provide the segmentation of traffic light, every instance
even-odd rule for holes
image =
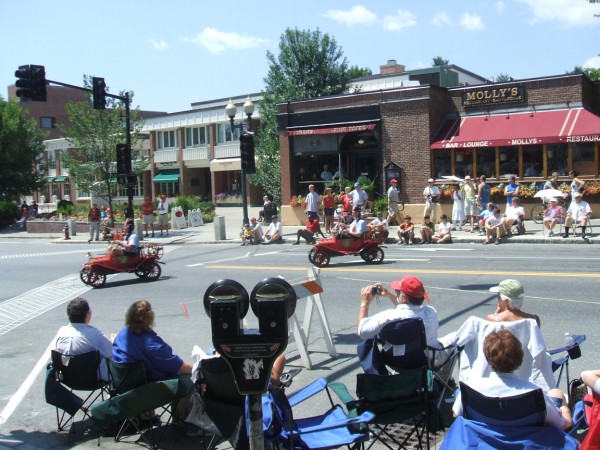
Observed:
[[[22,99],[31,99],[31,71],[29,65],[21,65],[15,73],[15,77],[18,78],[15,84],[18,89],[16,91],[16,96]]]
[[[241,168],[247,173],[251,174],[256,172],[255,164],[254,147],[254,133],[244,130],[243,130],[240,135]]]
[[[102,110],[106,108],[106,85],[104,79],[105,78],[93,77],[93,108]]]
[[[124,144],[117,144],[116,149],[117,174],[122,175],[128,174],[130,170],[129,169],[128,159],[129,155],[128,156],[127,146]]]
[[[34,101],[41,101],[45,102],[47,95],[46,89],[45,68],[44,66],[36,65],[30,65],[30,81],[31,99]]]

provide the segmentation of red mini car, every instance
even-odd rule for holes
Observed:
[[[384,252],[382,248],[385,238],[379,237],[364,236],[360,238],[346,238],[340,239],[333,237],[322,239],[317,243],[313,245],[308,257],[311,263],[318,267],[325,267],[330,263],[330,257],[348,255],[360,255],[365,262],[372,264],[379,264],[383,262],[384,258]]]
[[[105,285],[107,274],[120,273],[134,273],[138,277],[150,281],[156,281],[160,276],[162,271],[158,261],[162,256],[164,252],[162,245],[154,244],[151,244],[140,247],[137,255],[132,255],[112,256],[108,254],[91,258],[84,266],[80,273],[80,277],[83,282],[95,288],[99,288]]]

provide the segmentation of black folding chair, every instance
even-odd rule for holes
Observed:
[[[74,432],[74,418],[77,412],[82,411],[84,418],[90,418],[89,409],[98,398],[104,399],[104,394],[108,395],[110,383],[108,380],[102,380],[100,366],[103,359],[98,350],[78,355],[64,355],[52,349],[51,354],[52,366],[47,374],[46,385],[46,401],[56,407],[56,411],[58,430],[62,431],[71,423],[71,431]],[[84,398],[78,396],[75,391],[87,392]]]

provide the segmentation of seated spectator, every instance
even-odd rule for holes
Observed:
[[[490,202],[486,204],[486,209],[482,210],[478,218],[478,222],[479,234],[480,236],[485,235],[486,235],[485,228],[485,224],[487,219],[492,216],[495,208],[496,207],[494,203]]]
[[[359,206],[355,206],[352,211],[353,220],[350,224],[344,225],[343,229],[336,235],[336,239],[344,239],[353,238],[358,239],[362,237],[367,230],[367,225],[365,221],[361,216],[361,209]]]
[[[406,215],[403,222],[398,226],[397,232],[399,241],[398,240],[398,245],[401,245],[403,243],[406,245],[412,245],[414,242],[414,225],[411,221],[411,215]]]
[[[529,392],[539,387],[525,379],[520,379],[514,372],[522,365],[524,354],[521,343],[510,331],[502,329],[489,333],[486,337],[483,344],[483,352],[487,361],[491,368],[491,372],[488,377],[474,377],[464,382],[471,387],[487,397],[508,397]],[[566,404],[564,394],[558,389],[551,389],[548,393],[544,393],[546,408],[546,424],[554,426],[559,429],[566,430],[572,425],[571,411]],[[463,409],[461,397],[459,392],[453,406],[454,417],[462,415]]]
[[[263,237],[263,244],[269,244],[273,242],[282,242],[283,231],[282,224],[278,221],[278,217],[275,215],[271,217],[271,222],[266,232]]]
[[[70,323],[60,328],[53,340],[53,349],[65,355],[75,356],[90,352],[95,350],[99,351],[102,358],[100,369],[101,379],[108,381],[109,379],[108,370],[105,359],[111,359],[112,355],[112,343],[102,332],[90,324],[92,315],[92,311],[87,301],[81,297],[77,297],[70,301],[67,306],[67,313]]]
[[[452,224],[448,220],[446,214],[442,214],[441,221],[438,225],[438,230],[436,235],[432,236],[432,240],[437,243],[452,243],[451,237]]]
[[[582,200],[582,194],[576,191],[573,195],[573,199],[567,211],[565,222],[565,233],[562,238],[568,238],[570,227],[575,226],[580,226],[582,229],[582,238],[585,239],[586,228],[589,217],[590,218],[592,211],[588,203]]]
[[[488,217],[485,223],[485,229],[486,239],[482,244],[489,244],[495,236],[495,244],[498,245],[501,243],[501,240],[505,233],[504,223],[500,216],[500,209],[496,207],[493,211],[492,215]]]
[[[534,319],[540,328],[541,322],[539,316],[522,311],[523,301],[525,296],[523,286],[518,280],[510,279],[505,279],[497,286],[490,288],[489,292],[497,293],[497,300],[498,304],[495,313],[487,315],[486,320],[500,322],[511,322],[526,319]]]
[[[112,350],[112,361],[117,364],[132,364],[140,361],[144,362],[147,377],[149,382],[176,378],[180,375],[188,375],[192,373],[192,364],[184,361],[178,356],[174,354],[171,347],[159,337],[153,329],[155,314],[148,300],[139,300],[132,304],[128,309],[125,316],[125,326],[114,339]]]
[[[374,237],[387,238],[388,234],[388,223],[387,218],[383,217],[383,212],[377,212],[376,218],[372,222],[367,225],[368,231],[371,231]]]
[[[305,229],[299,229],[297,232],[297,241],[292,245],[299,245],[300,238],[304,238],[307,244],[312,244],[316,243],[315,235],[320,233],[323,238],[324,236],[320,229],[320,223],[318,218],[314,217],[309,217],[305,223]]]
[[[263,241],[263,235],[264,234],[262,226],[259,221],[257,221],[256,217],[252,217],[250,220],[250,227],[253,233],[253,244],[257,244]]]
[[[504,224],[505,234],[511,235],[511,229],[512,225],[523,220],[525,213],[524,208],[520,204],[520,199],[517,197],[513,197],[511,200],[511,204],[507,207],[505,212],[503,222]]]
[[[430,219],[430,215],[426,214],[424,217],[424,221],[420,228],[421,240],[421,244],[431,244],[435,226]]]
[[[248,242],[248,244],[253,244],[254,242],[254,233],[249,223],[245,224],[244,225],[241,237],[242,241],[241,246],[245,246]]]
[[[550,237],[554,236],[553,230],[557,223],[561,223],[560,222],[564,213],[563,208],[558,203],[558,198],[550,198],[550,204],[544,212],[544,218],[543,220],[544,228],[548,230],[548,236]]]
[[[587,420],[589,424],[589,428],[579,450],[600,450],[600,370],[589,370],[581,373],[581,378],[591,391],[592,399],[592,405],[587,416]]]

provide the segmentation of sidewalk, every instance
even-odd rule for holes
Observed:
[[[176,244],[205,243],[215,244],[224,243],[241,243],[240,233],[241,229],[243,214],[241,207],[216,207],[216,215],[224,217],[225,223],[225,240],[217,239],[218,233],[215,228],[215,223],[209,223],[202,226],[177,230],[170,230],[169,235],[159,236],[158,232],[155,232],[155,238],[140,238],[142,243]],[[539,243],[566,244],[600,244],[600,236],[597,231],[584,241],[580,236],[563,239],[560,235],[549,237],[544,234],[542,224],[536,224],[532,221],[525,221],[526,233],[523,235],[514,235],[503,240],[507,243]],[[90,235],[79,233],[68,240],[64,240],[64,235],[60,233],[28,233],[20,228],[18,223],[0,231],[0,239],[10,238],[25,239],[44,239],[59,243],[87,243]],[[454,243],[481,243],[485,240],[485,236],[479,236],[477,230],[473,233],[464,231],[467,227],[462,230],[457,230],[452,233]],[[296,232],[304,226],[283,226],[284,236],[286,245],[296,241]],[[392,226],[387,244],[395,245],[397,241],[396,234],[396,226]],[[106,241],[92,242],[90,244],[106,245]],[[249,217],[254,213],[250,212]]]

